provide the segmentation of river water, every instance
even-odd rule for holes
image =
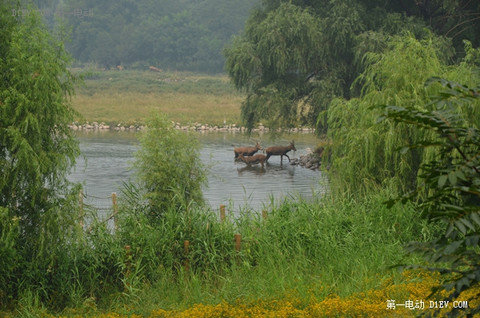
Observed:
[[[307,148],[314,148],[317,141],[315,136],[308,134],[290,134],[272,141],[268,134],[249,136],[241,133],[221,132],[209,132],[207,133],[195,133],[202,145],[201,158],[205,163],[211,167],[208,182],[208,187],[204,189],[204,197],[213,209],[217,209],[222,204],[227,205],[230,212],[238,213],[242,210],[250,208],[257,211],[266,208],[273,202],[277,203],[284,198],[290,196],[296,198],[300,196],[307,199],[325,192],[325,176],[320,171],[314,171],[298,166],[291,166],[285,156],[282,165],[279,156],[272,156],[263,170],[259,164],[249,167],[243,163],[234,161],[233,148],[239,146],[253,146],[258,140],[264,148],[273,145],[286,145],[294,138],[297,151],[288,153],[291,159],[307,153]],[[82,155],[77,161],[76,167],[69,177],[71,181],[83,183],[86,203],[101,209],[109,209],[112,205],[112,191],[121,196],[122,183],[135,176],[131,168],[135,152],[139,146],[136,137],[138,133],[109,131],[77,132]]]

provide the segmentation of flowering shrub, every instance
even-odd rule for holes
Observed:
[[[409,316],[414,317],[419,314],[433,312],[429,305],[432,300],[435,307],[443,299],[427,300],[432,288],[438,284],[439,275],[425,272],[411,271],[406,271],[402,274],[406,282],[399,284],[394,284],[392,279],[385,280],[380,288],[353,294],[343,299],[334,293],[321,301],[312,296],[307,306],[303,301],[287,295],[283,300],[265,301],[259,300],[253,303],[243,303],[239,301],[233,304],[224,302],[214,305],[197,304],[185,310],[169,310],[159,309],[152,312],[150,316],[159,318],[168,317],[199,317],[313,317],[354,317],[363,316],[368,317]],[[409,300],[413,301],[413,305],[418,301],[423,301],[424,308],[414,308],[410,309],[403,306]],[[453,310],[453,303],[449,303],[448,307],[439,313],[443,315]],[[388,308],[389,300],[396,300],[397,308]],[[462,293],[456,300],[460,301],[470,298]],[[473,302],[469,306],[479,306],[480,300]],[[468,291],[474,293],[480,291],[480,285],[474,290]],[[440,294],[446,297],[447,292]],[[103,317],[117,317],[108,315]]]
[[[379,288],[353,294],[344,298],[332,294],[321,300],[312,294],[308,300],[299,298],[295,293],[286,294],[282,299],[274,300],[257,300],[250,302],[240,299],[233,303],[223,302],[216,304],[196,304],[189,308],[176,310],[156,309],[149,313],[146,317],[159,318],[182,318],[233,317],[237,318],[248,317],[273,317],[277,318],[286,317],[414,317],[420,314],[433,314],[436,306],[447,297],[448,293],[444,291],[440,294],[438,299],[428,299],[432,288],[439,284],[440,274],[423,271],[403,271],[402,276],[403,283],[394,283],[392,278],[384,280]],[[110,318],[121,318],[125,317],[136,318],[145,317],[145,315],[135,314],[136,309],[130,309],[131,313],[127,314],[122,314],[114,312],[92,314],[90,311],[89,317]],[[463,300],[468,299],[480,291],[480,285],[461,294],[456,300],[460,305]],[[460,317],[464,316],[462,309],[454,309],[451,301],[447,307],[438,312],[438,316],[444,316],[454,311]],[[423,300],[424,308],[408,308],[404,306],[410,299],[414,305]],[[59,317],[84,317],[84,314],[73,309],[64,316]],[[480,306],[480,298],[467,303],[469,307]],[[42,311],[42,317],[56,317],[47,314]],[[389,306],[392,300],[396,302],[396,307]],[[480,317],[478,314],[472,317]]]

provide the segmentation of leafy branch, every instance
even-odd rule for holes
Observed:
[[[438,96],[434,96],[431,103],[427,105],[428,110],[421,110],[410,107],[388,106],[378,106],[385,111],[380,120],[390,120],[416,126],[419,129],[434,132],[426,135],[431,137],[401,148],[404,152],[416,148],[434,147],[439,152],[436,157],[422,164],[419,174],[420,181],[416,189],[410,193],[388,202],[390,206],[399,201],[416,203],[424,218],[433,224],[443,224],[445,230],[432,242],[413,242],[407,247],[407,251],[422,254],[428,263],[438,265],[433,267],[429,266],[413,266],[440,272],[445,280],[443,286],[432,293],[445,289],[449,292],[447,300],[453,300],[463,292],[480,286],[480,131],[476,123],[463,120],[457,114],[457,106],[462,105],[478,106],[480,99],[480,92],[478,88],[472,89],[457,83],[438,78],[430,78],[425,85],[441,84],[444,88]],[[480,307],[468,308],[468,314],[480,313]],[[454,317],[460,313],[454,311],[449,314]],[[472,299],[480,297],[478,293]]]

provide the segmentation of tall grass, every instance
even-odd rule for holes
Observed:
[[[380,286],[382,280],[388,277],[401,278],[391,266],[406,260],[401,248],[408,241],[427,239],[431,234],[422,222],[415,222],[415,212],[409,206],[398,206],[389,211],[382,203],[389,193],[382,192],[360,199],[348,197],[323,199],[315,202],[287,201],[269,211],[267,219],[251,215],[220,222],[217,215],[211,211],[193,209],[187,211],[169,210],[159,224],[152,226],[141,212],[133,213],[124,207],[121,211],[121,223],[118,231],[110,235],[104,225],[99,225],[88,237],[82,249],[76,251],[70,265],[72,272],[78,273],[67,288],[74,296],[66,305],[77,307],[90,298],[102,310],[121,309],[126,304],[136,312],[145,313],[160,308],[187,308],[197,303],[212,304],[227,302],[282,299],[293,293],[307,305],[311,296],[322,299],[333,293],[344,297]],[[235,233],[242,234],[242,249],[235,252],[233,238]],[[189,254],[185,255],[183,243],[186,239],[190,241]],[[129,255],[123,248],[127,245],[131,246]]]
[[[409,206],[397,206],[392,210],[386,209],[382,203],[387,193],[379,193],[363,199],[343,198],[330,198],[312,203],[303,201],[298,202],[288,201],[271,210],[265,220],[258,216],[241,216],[223,223],[218,221],[218,216],[210,211],[196,211],[189,214],[180,214],[176,211],[169,212],[159,228],[146,228],[140,216],[135,223],[122,228],[142,227],[128,233],[149,233],[151,239],[140,241],[135,236],[122,234],[122,244],[131,244],[140,268],[144,268],[144,274],[155,273],[156,280],[146,294],[137,295],[142,301],[140,307],[148,311],[157,308],[186,308],[197,303],[216,304],[224,301],[228,302],[282,299],[289,295],[295,294],[307,304],[310,296],[323,299],[332,292],[343,297],[380,286],[382,279],[389,277],[401,277],[389,267],[406,260],[401,247],[410,240],[422,240],[431,236],[430,231],[420,222],[412,222],[416,214]],[[183,240],[190,240],[189,271],[184,271]],[[235,233],[242,234],[242,248],[240,252],[235,252],[233,238]]]
[[[191,205],[186,209],[170,209],[164,212],[163,218],[153,224],[142,209],[135,209],[131,202],[120,201],[118,231],[112,231],[105,222],[96,222],[94,216],[96,212],[92,209],[88,229],[57,249],[50,263],[31,271],[49,276],[36,284],[22,284],[33,281],[28,278],[28,270],[16,278],[22,293],[18,295],[4,295],[9,291],[1,291],[4,296],[11,297],[8,308],[20,316],[48,312],[55,313],[88,315],[94,313],[114,311],[120,313],[145,315],[159,309],[185,309],[199,303],[213,305],[225,302],[232,304],[256,302],[260,299],[270,301],[295,297],[301,306],[309,306],[311,299],[322,300],[333,294],[343,297],[381,287],[383,279],[390,278],[397,283],[405,280],[391,266],[411,259],[401,251],[406,242],[415,240],[420,241],[430,239],[432,230],[416,219],[416,212],[409,206],[398,205],[389,211],[382,203],[390,194],[386,189],[360,198],[346,196],[317,198],[314,202],[286,201],[269,209],[267,218],[263,219],[261,214],[249,213],[220,222],[217,212]],[[234,236],[237,232],[242,235],[241,251],[234,249]],[[184,240],[190,241],[189,252],[185,255]]]

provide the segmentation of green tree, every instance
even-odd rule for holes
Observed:
[[[1,215],[0,236],[6,250],[2,248],[0,257],[14,261],[1,270],[11,270],[0,274],[10,278],[7,286],[3,285],[4,281],[0,279],[0,296],[4,291],[10,296],[15,295],[20,284],[14,284],[15,278],[19,281],[26,280],[39,284],[48,277],[44,271],[53,258],[57,248],[71,238],[73,218],[69,214],[68,182],[66,176],[79,153],[78,144],[67,124],[73,121],[75,113],[68,101],[73,91],[75,78],[67,68],[71,60],[64,48],[61,40],[49,34],[34,9],[30,10],[28,15],[21,17],[12,16],[11,9],[20,8],[16,2],[8,2],[0,7],[0,173],[0,207]]]
[[[430,97],[441,88],[437,85],[427,86],[423,85],[427,79],[434,76],[443,76],[464,81],[471,85],[478,81],[478,76],[471,63],[466,61],[459,66],[448,66],[438,57],[444,45],[439,45],[436,36],[420,41],[411,35],[393,38],[384,52],[365,56],[365,70],[355,81],[361,87],[362,97],[347,100],[339,98],[334,100],[328,109],[329,138],[334,142],[330,148],[332,161],[332,175],[338,184],[339,189],[349,189],[354,191],[365,190],[378,185],[386,186],[391,185],[397,189],[410,189],[416,185],[420,164],[426,160],[435,156],[435,152],[418,149],[407,153],[396,152],[398,146],[404,144],[413,144],[425,137],[423,132],[401,123],[387,122],[377,123],[380,112],[376,109],[372,109],[372,105],[389,104],[399,104],[417,109],[421,109],[430,103]],[[458,107],[458,114],[467,120],[480,120],[480,112],[474,108]],[[476,51],[467,47],[470,57]]]
[[[158,220],[168,209],[174,209],[179,211],[188,209],[190,204],[203,205],[202,186],[206,185],[206,169],[199,156],[199,143],[193,136],[174,129],[171,122],[161,115],[155,114],[147,122],[147,131],[140,136],[141,148],[136,154],[136,159],[134,166],[137,170],[138,184],[137,188],[144,192],[144,197],[148,202],[148,216],[153,220]]]
[[[316,125],[319,133],[326,133],[328,126],[327,111],[332,98],[339,97],[347,99],[358,96],[361,92],[351,87],[358,75],[364,71],[363,57],[366,52],[381,52],[391,36],[403,34],[408,31],[419,39],[428,39],[431,33],[441,36],[444,46],[442,55],[456,62],[464,56],[462,48],[464,39],[470,40],[475,48],[480,42],[478,37],[480,26],[478,3],[466,0],[452,1],[437,0],[433,1],[348,0],[297,1],[263,0],[262,6],[253,12],[247,23],[244,34],[225,50],[227,71],[237,87],[248,94],[242,109],[242,117],[250,128],[255,122],[271,119],[279,125],[287,126],[303,124]],[[289,35],[297,36],[298,40],[279,55],[277,50]],[[310,52],[300,58],[292,52]],[[299,27],[292,27],[288,20],[297,22]],[[285,73],[277,72],[287,65],[288,69]],[[452,49],[450,39],[454,45]]]
[[[0,184],[1,204],[22,219],[23,225],[31,228],[31,236],[36,232],[37,220],[46,207],[45,204],[65,185],[67,170],[72,167],[79,152],[78,144],[68,126],[73,121],[75,113],[68,101],[69,96],[73,93],[74,77],[67,69],[71,59],[64,49],[62,42],[51,36],[42,25],[40,17],[36,15],[34,10],[22,20],[17,20],[3,7],[1,18],[2,28],[2,39],[0,69],[2,80],[0,84],[0,169],[3,180]]]
[[[456,300],[462,292],[476,288],[477,293],[462,296],[459,300],[471,302],[479,298],[478,288],[480,284],[480,255],[479,251],[480,233],[480,132],[477,120],[467,120],[458,114],[458,107],[475,108],[480,107],[480,89],[467,87],[451,81],[437,78],[429,79],[429,85],[440,83],[444,88],[439,95],[433,96],[431,105],[425,106],[430,110],[420,110],[407,106],[381,106],[384,113],[383,118],[393,122],[405,124],[419,130],[426,130],[430,132],[413,144],[405,144],[405,149],[414,150],[420,148],[435,148],[438,155],[422,163],[420,177],[421,182],[415,190],[406,194],[400,200],[404,202],[409,201],[417,207],[423,217],[433,225],[438,225],[443,229],[433,241],[420,243],[416,242],[409,244],[407,251],[421,253],[426,257],[427,265],[421,267],[440,272],[445,277],[443,286],[449,293],[446,300]],[[471,304],[464,314],[472,315],[480,312],[480,306],[473,307]],[[389,201],[390,206],[400,199]],[[453,311],[450,316],[456,316],[459,312]],[[423,199],[417,204],[419,195]]]
[[[476,48],[480,45],[480,2],[467,0],[457,0],[453,1],[447,0],[421,0],[413,2],[408,5],[404,5],[404,9],[407,15],[414,15],[420,17],[430,29],[437,34],[451,39],[456,52],[458,52],[457,57],[462,59],[463,55],[463,41],[466,39],[473,43]]]
[[[399,144],[406,144],[415,142],[416,138],[415,132],[405,126],[386,123],[376,124],[379,113],[370,109],[372,105],[385,104],[402,102],[412,106],[427,104],[427,93],[424,83],[427,78],[442,73],[442,65],[437,56],[438,49],[432,40],[428,41],[419,41],[410,35],[405,37],[394,38],[383,52],[375,54],[371,53],[365,57],[366,70],[357,78],[357,82],[362,88],[362,97],[349,99],[337,98],[331,104],[328,111],[329,138],[335,142],[330,149],[332,156],[332,171],[341,188],[358,190],[373,185],[381,184],[386,185],[393,180],[397,187],[404,188],[412,186],[416,180],[416,172],[421,160],[420,154],[413,152],[408,158],[395,151]]]
[[[298,118],[297,108],[292,106],[305,98],[312,89],[310,78],[321,69],[322,56],[323,50],[321,32],[322,26],[310,10],[301,8],[285,2],[277,10],[266,13],[259,11],[251,17],[247,27],[245,36],[235,38],[232,46],[225,49],[226,60],[226,67],[236,87],[248,94],[246,101],[242,106],[242,116],[248,127],[252,128],[253,124],[261,120],[270,119],[269,125],[279,124],[289,125]]]
[[[319,131],[326,132],[325,110],[334,96],[350,97],[350,85],[358,74],[354,52],[357,46],[372,48],[368,43],[358,42],[367,38],[358,38],[359,35],[373,28],[380,29],[386,20],[379,21],[377,25],[372,25],[371,19],[379,14],[378,10],[368,14],[362,1],[350,1],[320,1],[316,2],[302,1],[262,1],[263,6],[253,13],[247,23],[244,35],[235,39],[232,45],[225,49],[227,71],[238,89],[244,90],[247,94],[247,98],[242,108],[242,116],[248,127],[252,127],[254,123],[270,119],[273,124],[284,126],[304,124],[315,126],[320,114]],[[397,19],[398,23],[402,23],[403,19]],[[385,9],[382,16],[387,16]]]

